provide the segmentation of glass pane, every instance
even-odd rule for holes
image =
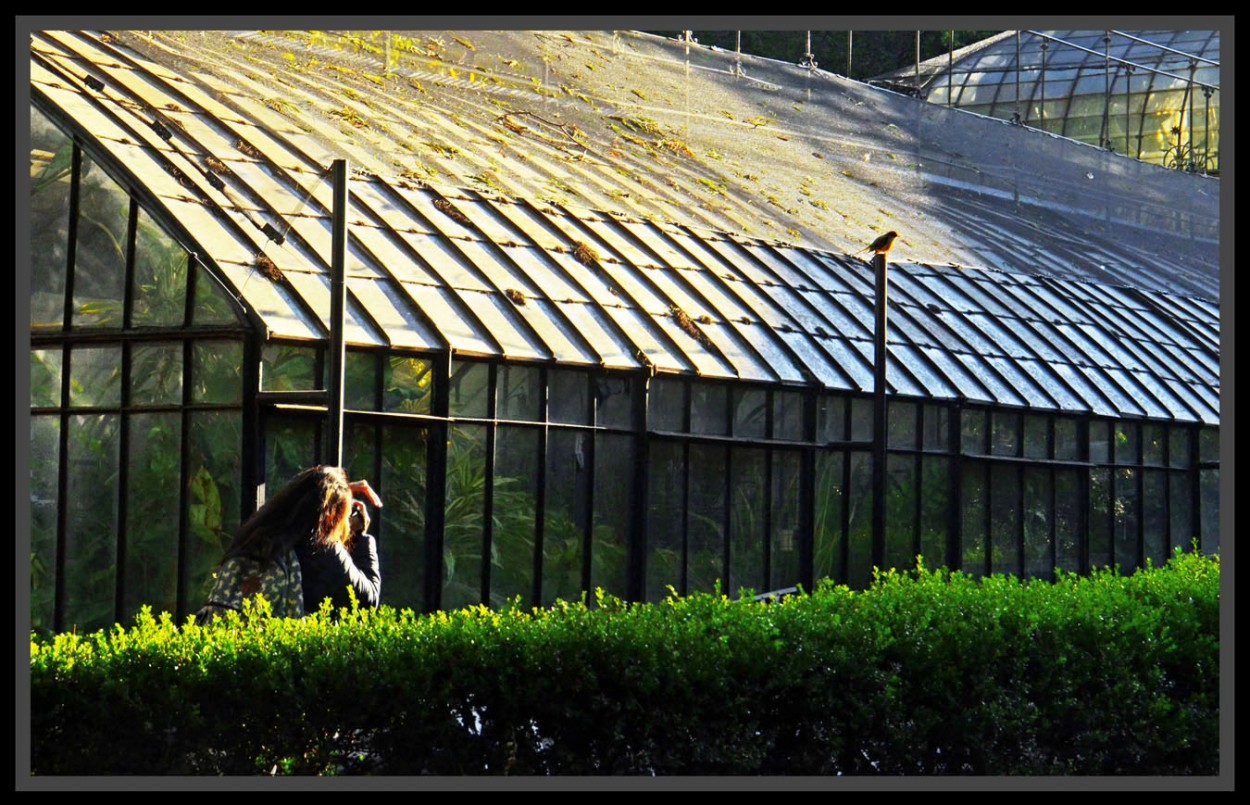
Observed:
[[[822,395],[817,398],[817,440],[822,443],[844,441],[846,437],[846,423],[845,419],[847,403],[846,398]]]
[[[1137,423],[1117,422],[1115,426],[1115,437],[1114,460],[1116,464],[1140,464],[1139,449],[1139,427]]]
[[[1187,473],[1169,472],[1169,551],[1178,547],[1186,551],[1194,549],[1194,542],[1198,539],[1198,530],[1194,527],[1193,516],[1194,511],[1193,488],[1190,478]]]
[[[1202,428],[1199,432],[1199,460],[1202,462],[1219,462],[1220,458],[1219,432],[1218,428]]]
[[[995,411],[992,417],[992,454],[1003,456],[1016,456],[1020,455],[1019,435],[1021,418],[1018,413]]]
[[[31,407],[59,407],[61,400],[62,352],[59,348],[51,349],[31,349]]]
[[[887,456],[886,501],[886,517],[884,566],[905,570],[913,569],[916,563],[914,541],[916,530],[916,508],[917,498],[915,460],[914,455],[900,455],[892,454]]]
[[[726,435],[728,431],[728,385],[692,382],[690,386],[691,406],[690,431],[694,433],[717,435]]]
[[[1024,471],[1024,505],[1023,512],[1024,572],[1026,577],[1050,580],[1054,578],[1055,561],[1052,557],[1051,527],[1054,519],[1052,490],[1049,470],[1028,466]]]
[[[915,449],[916,445],[918,407],[913,403],[889,401],[887,412],[887,445],[892,448]]]
[[[1169,467],[1188,468],[1191,463],[1191,443],[1190,430],[1183,426],[1174,426],[1169,429],[1168,444],[1168,457]]]
[[[1112,564],[1111,553],[1111,470],[1096,468],[1090,470],[1089,509],[1088,517],[1089,527],[1088,543],[1089,547],[1090,568],[1107,567]]]
[[[497,430],[495,446],[495,472],[493,480],[491,505],[490,602],[492,607],[502,607],[515,598],[520,598],[522,605],[533,605],[533,591],[535,535],[537,521],[536,500],[539,480],[538,465],[541,432],[536,428],[501,427]]]
[[[1080,544],[1081,522],[1078,491],[1079,477],[1076,470],[1068,469],[1056,469],[1055,474],[1056,493],[1055,498],[1055,519],[1056,563],[1059,568],[1066,571],[1079,572],[1081,568]]]
[[[595,378],[596,424],[601,427],[628,429],[634,429],[633,408],[633,391],[635,387],[633,379],[626,376],[614,375]]]
[[[718,445],[691,444],[689,448],[690,464],[690,486],[688,519],[687,592],[711,592],[717,580],[725,581],[724,555],[725,546],[727,476],[727,449]],[[722,592],[729,593],[728,589],[722,583]]]
[[[376,449],[381,449],[381,475],[375,486],[385,505],[382,509],[371,513],[374,518],[371,529],[377,538],[380,568],[383,577],[382,602],[391,606],[421,611],[425,608],[424,586],[426,571],[425,551],[427,439],[427,430],[407,424],[390,424],[382,426],[380,441]]]
[[[130,402],[134,406],[153,405],[176,405],[181,403],[183,391],[183,344],[178,342],[138,342],[131,345]]]
[[[1142,429],[1143,463],[1147,465],[1160,466],[1165,466],[1165,444],[1166,430],[1163,425],[1156,423],[1143,423]]]
[[[1167,536],[1169,522],[1167,509],[1168,499],[1166,472],[1159,470],[1148,470],[1143,472],[1143,491],[1142,504],[1144,559],[1148,559],[1155,568],[1165,563],[1168,557]]]
[[[343,388],[344,409],[369,410],[377,410],[377,355],[372,353],[348,350],[345,354]]]
[[[133,415],[130,420],[126,527],[124,531],[125,562],[122,621],[128,624],[144,603],[150,605],[154,613],[177,611],[177,579],[179,532],[179,494],[181,459],[181,414],[167,413]]]
[[[463,425],[450,428],[447,460],[444,511],[442,609],[453,610],[483,602],[482,583],[484,526],[485,522],[486,430],[484,426]]]
[[[537,367],[502,364],[497,367],[497,418],[506,420],[541,421],[544,414],[540,371]]]
[[[197,341],[193,347],[191,380],[193,401],[203,403],[239,404],[242,398],[242,366],[243,344],[236,341]]]
[[[189,424],[189,447],[184,459],[188,473],[188,509],[187,516],[190,533],[187,540],[188,554],[186,562],[188,584],[187,605],[193,610],[203,604],[211,585],[211,574],[215,571],[228,544],[240,525],[241,495],[242,415],[236,411],[210,412],[191,412]]]
[[[873,413],[872,400],[865,398],[856,397],[851,399],[851,441],[871,441],[873,428]]]
[[[30,313],[32,330],[62,328],[64,319],[70,192],[73,146],[71,141],[40,112],[31,107],[30,243],[40,245],[31,249]]]
[[[262,363],[261,388],[265,391],[311,390],[325,388],[316,372],[316,350],[311,347],[303,347],[287,344],[270,342],[264,345],[262,351]]]
[[[1024,415],[1024,456],[1028,458],[1037,458],[1044,459],[1049,457],[1049,421],[1047,417],[1039,415]]]
[[[1093,463],[1105,463],[1109,461],[1110,455],[1109,445],[1110,441],[1110,430],[1109,423],[1104,420],[1096,420],[1089,423],[1089,461]]]
[[[122,327],[127,234],[130,204],[129,195],[84,154],[79,189],[79,208],[75,255],[73,326],[78,327]]]
[[[799,393],[786,391],[773,391],[773,439],[796,441],[803,439],[802,410],[803,398]]]
[[[766,582],[764,575],[765,530],[767,521],[766,456],[764,451],[759,449],[734,449],[731,453],[730,504],[730,560],[729,577],[723,589],[727,595],[736,596],[741,588],[750,588],[756,593],[765,592]]]
[[[1021,575],[1021,558],[1019,552],[1021,518],[1019,509],[1020,475],[1018,467],[993,467],[990,483],[991,501],[991,573]]]
[[[549,605],[558,598],[568,601],[577,601],[582,590],[584,546],[590,515],[591,468],[590,433],[553,428],[547,435],[546,482],[544,506],[543,560],[542,573],[543,605]]]
[[[658,377],[651,381],[648,397],[648,423],[651,430],[675,432],[685,430],[685,382],[678,379]]]
[[[275,494],[301,470],[318,463],[318,425],[323,419],[312,414],[300,416],[271,415],[266,418],[265,428],[266,462],[265,467],[266,497]]]
[[[961,413],[961,449],[963,453],[971,455],[983,455],[988,453],[988,435],[987,412],[980,409],[964,409]]]
[[[920,522],[920,551],[926,567],[931,568],[947,566],[947,550],[950,495],[950,459],[938,456],[923,456],[922,461],[922,488]]]
[[[798,532],[800,469],[800,454],[790,451],[774,451],[772,455],[772,496],[770,550],[770,577],[766,586],[771,590],[794,586],[800,582],[800,540]]]
[[[1078,429],[1076,420],[1061,417],[1054,420],[1054,431],[1055,459],[1060,460],[1078,460],[1080,456],[1077,440]]]
[[[122,351],[120,346],[103,347],[73,347],[70,353],[70,405],[75,407],[118,406],[121,401],[120,371]]]
[[[840,451],[821,451],[816,452],[815,463],[816,478],[814,488],[814,520],[813,575],[815,582],[825,577],[840,582],[846,580],[842,557],[842,516],[844,492],[844,453]]]
[[[634,437],[610,434],[596,434],[595,455],[594,524],[591,564],[590,590],[601,587],[609,594],[624,598],[627,592],[627,548],[633,523]]]
[[[1209,469],[1199,471],[1200,496],[1201,550],[1206,553],[1212,553],[1219,548],[1220,540],[1219,506],[1220,502],[1219,489],[1219,469]]]
[[[431,362],[425,359],[395,355],[386,355],[383,360],[383,394],[382,411],[415,414],[430,414],[433,386],[433,374]]]
[[[486,417],[490,415],[490,365],[483,363],[457,363],[453,361],[450,376],[449,411],[452,416],[471,417]]]
[[[69,419],[65,543],[65,611],[63,631],[75,630],[81,633],[107,627],[116,622],[115,595],[117,547],[119,532],[117,519],[120,417],[116,415],[81,415]]]
[[[928,450],[950,452],[950,430],[951,410],[948,406],[925,405],[923,413],[923,449]]]
[[[186,318],[187,273],[189,256],[180,245],[159,228],[146,212],[140,210],[136,235],[132,313],[132,326],[180,326]]]
[[[847,487],[846,504],[849,508],[847,533],[848,537],[847,584],[856,589],[866,588],[872,581],[872,512],[873,500],[872,477],[872,454],[866,451],[851,452],[850,477]]]
[[[589,375],[585,372],[550,369],[548,373],[549,392],[548,399],[548,417],[550,421],[573,424],[591,424],[590,389]]]
[[[964,572],[974,576],[982,576],[986,571],[986,557],[988,504],[986,477],[988,466],[981,462],[964,462],[961,495],[962,499],[961,516],[961,568]]]
[[[1114,526],[1115,544],[1115,562],[1125,574],[1140,565],[1141,559],[1139,554],[1138,533],[1140,510],[1140,492],[1138,486],[1138,469],[1117,469],[1115,475]]]
[[[31,546],[31,625],[34,630],[45,632],[53,630],[55,591],[57,508],[58,493],[60,420],[58,416],[31,416],[30,508],[31,518],[30,530]]]
[[[194,307],[192,313],[192,325],[228,325],[241,323],[241,317],[236,311],[236,306],[220,283],[212,277],[204,267],[196,265],[194,269]]]
[[[685,508],[685,467],[682,444],[668,441],[654,441],[650,446],[647,535],[646,588],[646,601],[659,601],[669,596],[669,585],[679,593],[683,592],[683,572],[684,554],[683,543]]]
[[[733,435],[742,438],[762,438],[766,437],[767,413],[767,392],[762,389],[746,387],[735,387],[732,394],[733,402]]]

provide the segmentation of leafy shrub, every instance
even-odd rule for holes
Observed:
[[[1165,566],[1122,576],[1113,571],[1043,582],[925,570],[882,573],[865,592],[823,583],[815,592],[764,604],[708,593],[643,605],[607,598],[537,610],[472,608],[426,615],[395,609],[322,611],[299,621],[236,614],[212,626],[180,625],[144,610],[132,628],[31,640],[32,773],[39,774],[893,774],[1215,774],[1218,770],[1218,655],[1219,559],[1179,553]]]

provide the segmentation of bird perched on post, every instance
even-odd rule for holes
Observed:
[[[871,251],[875,254],[885,254],[890,250],[897,236],[897,232],[893,231],[889,231],[878,237],[868,246],[856,253],[857,255],[867,251]]]

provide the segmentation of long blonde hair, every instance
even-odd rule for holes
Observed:
[[[305,469],[298,474],[242,525],[226,554],[226,558],[243,555],[270,562],[284,555],[302,539],[309,538],[320,547],[334,542],[347,543],[352,538],[349,523],[352,495],[346,474],[340,467],[318,465]]]

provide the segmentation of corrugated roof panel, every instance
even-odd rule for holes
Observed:
[[[360,245],[369,250],[381,266],[371,266],[367,270],[379,276],[383,275],[382,268],[392,276],[399,280],[429,284],[442,284],[440,280],[401,246],[395,242],[393,233],[373,226],[353,225],[349,230],[351,238],[359,241]]]
[[[411,300],[400,293],[391,282],[361,278],[348,278],[348,290],[356,296],[382,329],[392,347],[425,351],[440,351],[446,346],[436,332],[429,328],[416,312]]]
[[[610,316],[606,315],[604,310],[596,306],[578,302],[556,302],[558,307],[598,354],[603,367],[617,369],[635,369],[643,365],[634,354],[637,347],[619,335]]]
[[[890,345],[890,350],[899,362],[921,385],[921,394],[926,396],[947,397],[957,396],[958,390],[951,386],[947,381],[932,370],[922,350],[908,345],[894,343]]]
[[[275,336],[294,338],[325,338],[319,322],[313,320],[302,310],[289,291],[283,286],[273,283],[252,268],[217,262],[218,267],[229,281],[239,288],[244,297],[244,305],[252,311],[263,321],[266,328]]]
[[[1060,363],[1049,367],[1070,386],[1083,402],[1083,406],[1072,410],[1086,412],[1100,416],[1110,416],[1116,414],[1116,407],[1103,391],[1106,381],[1096,382],[1091,380],[1090,370],[1070,364]]]
[[[479,355],[498,357],[499,348],[480,332],[476,324],[462,313],[454,292],[438,287],[423,284],[406,282],[401,285],[413,302],[431,321],[452,351],[458,354]]]
[[[285,275],[287,280],[297,291],[311,310],[315,311],[321,318],[325,333],[329,331],[331,307],[329,276],[320,274],[313,274],[297,271],[286,271]],[[384,343],[360,317],[358,306],[349,298],[345,307],[346,311],[344,322],[344,338],[348,343],[376,346]]]

